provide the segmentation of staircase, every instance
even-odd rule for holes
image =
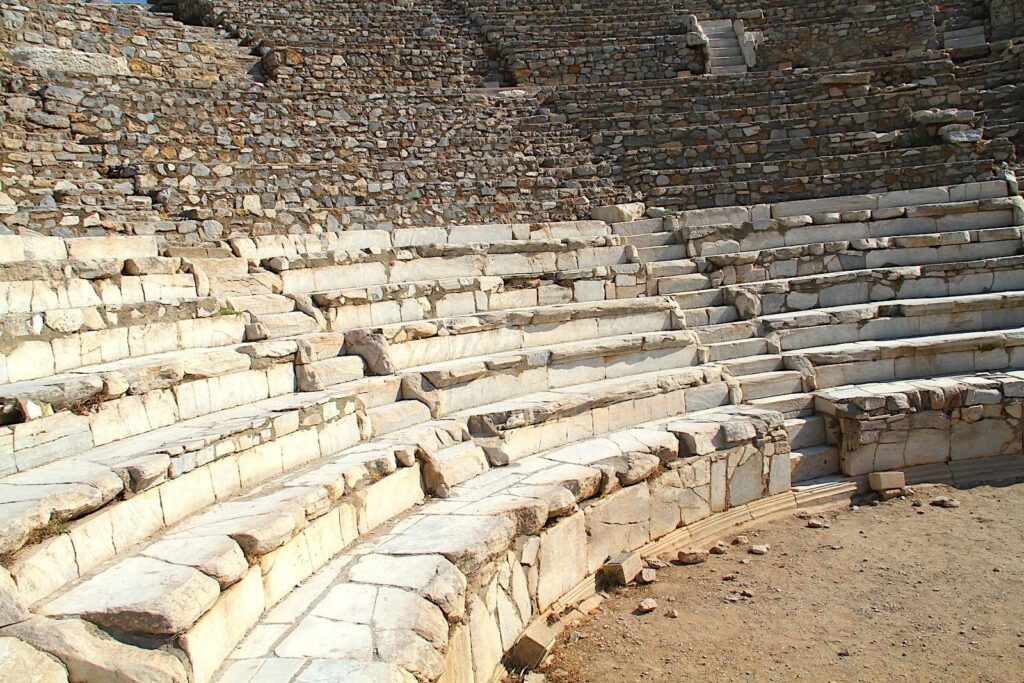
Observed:
[[[710,63],[709,69],[712,75],[746,74],[748,70],[731,20],[710,20],[702,22],[702,26],[709,39]]]

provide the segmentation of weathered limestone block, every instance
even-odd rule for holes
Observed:
[[[127,558],[76,587],[45,606],[45,613],[54,616],[80,616],[99,625],[137,633],[162,634],[175,634],[186,630],[215,603],[221,594],[218,582],[195,569],[148,558]]]
[[[624,551],[634,550],[651,540],[650,526],[651,508],[651,499],[648,487],[645,482],[616,492],[583,508],[587,523],[586,528],[588,540],[588,573],[596,572],[610,557]]]
[[[612,224],[640,220],[644,215],[646,208],[645,204],[637,203],[594,207],[591,212],[591,217],[595,220],[603,221]]]
[[[492,613],[481,599],[474,594],[470,602],[469,611],[469,629],[472,648],[473,669],[475,673],[476,680],[490,680],[503,654],[500,629],[497,620],[497,615]]]
[[[192,679],[194,683],[207,683],[224,660],[261,616],[265,608],[260,569],[253,566],[240,581],[222,593],[214,606],[210,609],[186,632],[180,636],[178,642],[191,663]]]
[[[540,610],[546,609],[562,595],[584,578],[588,572],[586,525],[585,515],[581,512],[565,518],[541,534],[538,558],[538,570],[537,603]]]
[[[26,683],[68,683],[68,673],[64,666],[55,658],[40,651],[16,638],[10,637],[0,637],[0,680],[11,681],[22,681]]]
[[[166,681],[170,683],[188,683],[189,679],[184,666],[178,658],[162,650],[147,650],[131,646],[114,639],[92,624],[79,619],[54,620],[37,616],[3,629],[0,635],[19,638],[39,650],[54,655],[67,669],[71,681],[125,680],[130,681]]]
[[[440,555],[404,556],[368,555],[359,559],[349,571],[349,580],[362,583],[397,586],[411,589],[439,607],[450,620],[459,620],[465,615],[465,600],[466,578],[449,561]]]
[[[144,555],[170,563],[194,567],[206,575],[218,581],[222,590],[239,581],[248,569],[248,564],[238,544],[226,536],[209,536],[211,537],[188,539],[166,539],[153,544],[142,551]]]
[[[448,497],[453,487],[482,473],[489,468],[487,458],[482,448],[473,442],[465,442],[432,454],[422,454],[424,484],[428,492],[439,497]]]

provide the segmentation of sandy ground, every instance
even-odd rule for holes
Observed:
[[[748,547],[736,546],[702,564],[659,569],[655,584],[616,590],[591,617],[569,630],[543,668],[548,681],[559,683],[591,681],[994,681],[1024,681],[1024,482],[1009,486],[958,490],[947,487],[918,487],[919,508],[906,498],[818,515],[829,528],[808,528],[808,520],[790,516],[745,533],[751,544],[770,544],[768,555],[752,556]],[[952,496],[962,504],[953,510],[929,505],[936,496]],[[659,607],[650,614],[636,613],[639,602],[654,597]]]

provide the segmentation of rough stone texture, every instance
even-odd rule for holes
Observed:
[[[9,52],[8,56],[13,63],[43,72],[61,72],[101,76],[126,75],[130,73],[126,59],[75,50],[61,50],[48,48],[25,46],[19,46]]]
[[[218,582],[192,568],[146,558],[132,558],[122,562],[82,584],[46,606],[46,613],[53,615],[77,615],[103,626],[121,629],[126,631],[156,634],[177,634],[187,629],[214,604],[220,594]]]
[[[16,680],[28,683],[68,683],[68,672],[56,659],[15,638],[3,636],[0,640],[0,675],[3,679],[12,681]]]
[[[184,665],[173,655],[157,650],[146,650],[124,644],[114,639],[87,622],[75,619],[57,621],[39,617],[32,618],[4,629],[1,635],[17,637],[39,650],[51,654],[64,664],[72,681],[84,681],[117,679],[135,681],[165,681],[177,683],[187,683],[188,679]]]
[[[28,0],[2,9],[3,151],[0,203],[0,548],[0,629],[66,665],[71,680],[212,680],[223,664],[224,680],[490,680],[504,656],[535,665],[555,638],[546,609],[565,614],[608,559],[653,543],[670,555],[727,525],[853,491],[854,482],[792,484],[793,478],[895,468],[910,481],[1012,472],[1021,454],[1019,369],[1024,363],[1023,205],[1013,167],[1019,142],[1021,49],[970,31],[971,48],[938,52],[976,12],[883,0],[866,13],[847,4],[703,2],[680,9],[661,0],[580,3],[477,0],[326,4],[316,9],[250,0],[158,0],[152,8],[90,3],[55,6]]]
[[[1024,8],[1018,0],[986,0],[989,10],[990,24],[992,28],[992,40],[998,40],[1018,37],[1024,34]]]

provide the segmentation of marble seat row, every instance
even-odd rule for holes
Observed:
[[[877,469],[903,469],[909,481],[970,481],[1021,476],[1024,350],[1024,211],[1015,174],[1017,48],[996,42],[977,54],[940,51],[940,31],[963,15],[922,3],[750,3],[643,0],[582,5],[560,0],[371,2],[207,0],[154,3],[155,12],[75,4],[60,27],[62,4],[23,0],[1,18],[21,25],[0,36],[5,69],[0,142],[0,590],[0,641],[59,680],[481,682],[538,664],[555,636],[558,619],[598,589],[604,562],[623,550],[653,556],[713,544],[736,526],[852,498]],[[757,42],[739,74],[711,71],[728,33]]]

